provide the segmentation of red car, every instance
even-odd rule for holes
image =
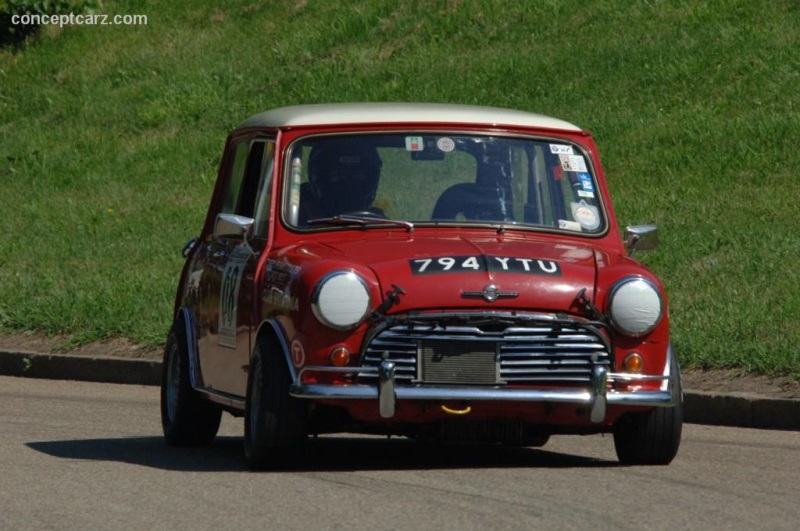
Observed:
[[[342,432],[394,434],[420,440],[541,446],[554,434],[611,433],[621,463],[668,464],[678,452],[682,426],[682,395],[678,361],[670,343],[667,298],[658,278],[628,255],[656,245],[655,226],[628,227],[621,238],[595,144],[589,133],[565,121],[515,110],[468,106],[400,103],[309,105],[275,109],[249,118],[229,135],[203,231],[188,247],[174,307],[174,322],[165,347],[161,410],[165,437],[170,445],[207,445],[215,438],[223,410],[244,418],[244,451],[252,469],[278,466],[308,435]]]

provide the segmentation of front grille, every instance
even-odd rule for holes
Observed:
[[[426,340],[421,343],[420,355],[420,365],[421,379],[427,383],[453,383],[494,384],[497,380],[497,354],[493,344],[466,340]]]
[[[367,346],[362,362],[364,366],[377,367],[383,358],[396,364],[396,383],[477,384],[491,385],[506,384],[590,384],[592,367],[596,365],[610,365],[610,350],[597,328],[577,321],[523,322],[508,324],[506,319],[502,324],[459,325],[433,324],[402,324],[393,326],[379,332]],[[376,374],[363,372],[358,375],[361,382],[376,381]]]

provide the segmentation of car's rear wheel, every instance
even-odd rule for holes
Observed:
[[[162,427],[167,444],[174,446],[201,446],[210,444],[218,432],[222,411],[218,406],[205,400],[192,388],[190,378],[188,352],[184,333],[181,326],[175,326],[169,334],[164,354],[162,367],[161,408]]]
[[[289,393],[291,378],[284,357],[276,344],[263,340],[258,343],[253,354],[248,373],[248,378],[244,442],[246,458],[251,469],[258,470],[278,467],[291,458],[306,437],[306,404],[301,400],[291,397]]]
[[[625,416],[618,421],[614,428],[614,440],[616,452],[619,460],[624,464],[647,465],[665,465],[670,463],[676,455],[680,445],[682,431],[683,413],[683,403],[681,381],[677,359],[673,355],[671,365],[671,374],[676,375],[675,391],[678,401],[673,407],[659,407],[649,412],[643,413],[632,413]]]

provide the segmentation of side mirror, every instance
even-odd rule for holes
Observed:
[[[182,252],[182,256],[186,259],[196,245],[196,238],[191,238],[184,246]]]
[[[636,251],[640,250],[644,251],[656,249],[658,245],[658,233],[657,226],[653,225],[638,225],[626,227],[623,238],[625,247],[628,251],[628,256],[633,256]]]
[[[221,213],[217,215],[213,234],[214,238],[240,238],[247,240],[252,234],[254,219],[238,215]]]

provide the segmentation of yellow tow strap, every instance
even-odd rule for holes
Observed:
[[[441,409],[446,413],[454,415],[465,415],[471,412],[471,408],[470,406],[464,407],[466,408],[460,410],[454,409],[452,409],[444,405],[440,405]]]

